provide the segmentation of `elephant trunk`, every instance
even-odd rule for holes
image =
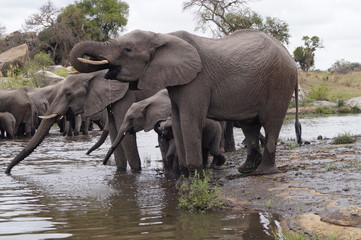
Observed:
[[[77,44],[73,47],[69,55],[71,65],[80,72],[85,73],[92,72],[109,68],[109,58],[107,53],[112,49],[113,41],[102,42],[92,41],[85,41]]]
[[[92,152],[100,147],[105,141],[109,133],[109,130],[108,129],[104,129],[102,132],[102,133],[98,141],[87,151],[86,155],[88,155]]]
[[[103,164],[106,165],[107,163],[107,162],[112,154],[116,148],[120,143],[123,139],[127,133],[128,132],[123,132],[123,134],[119,134],[123,131],[120,131],[117,136],[112,145],[108,151],[103,161]]]
[[[13,167],[23,160],[33,152],[36,148],[43,140],[49,131],[52,126],[56,121],[58,117],[52,117],[54,118],[47,119],[43,119],[43,120],[39,126],[38,129],[35,134],[30,140],[26,146],[11,162],[8,166],[5,172],[6,174],[10,174]]]

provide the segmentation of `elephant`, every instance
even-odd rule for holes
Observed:
[[[5,137],[5,133],[6,133],[6,137],[11,139],[15,138],[15,130],[16,120],[14,116],[11,113],[7,112],[0,112],[0,133],[1,137]]]
[[[42,120],[37,117],[45,115],[46,112],[49,106],[49,103],[46,97],[40,92],[32,91],[34,92],[27,92],[27,94],[33,103],[36,108],[36,110],[34,110],[38,113],[35,116],[34,123],[34,127],[37,129],[40,124],[41,121]]]
[[[212,120],[207,118],[205,121],[205,124],[202,130],[202,158],[203,168],[206,168],[208,164],[208,157],[210,153],[214,157],[210,165],[210,168],[217,169],[221,166],[226,162],[226,158],[221,152],[220,145],[221,147],[221,140],[223,132],[220,122]],[[173,140],[172,123],[172,118],[168,117],[166,120],[160,121],[157,124],[154,129],[160,135],[162,139],[167,139],[164,141],[169,141],[169,150],[166,157],[167,165],[171,167],[175,172],[179,172],[178,156],[176,148]]]
[[[34,105],[28,96],[27,93],[20,89],[13,89],[9,90],[0,90],[0,112],[7,112],[11,113],[16,120],[15,131],[16,135],[22,135],[25,133],[26,137],[30,137],[34,131],[33,128],[34,114],[35,107]]]
[[[108,69],[105,78],[129,83],[132,89],[167,88],[170,97],[172,106],[172,127],[182,175],[193,178],[195,171],[202,171],[202,154],[201,141],[202,131],[206,118],[222,121],[240,121],[247,140],[247,157],[245,161],[239,168],[240,172],[251,171],[256,175],[277,173],[276,158],[276,144],[293,92],[297,94],[298,82],[297,67],[295,62],[285,47],[278,40],[266,33],[256,30],[240,30],[220,39],[215,39],[198,36],[184,31],[178,31],[166,34],[140,30],[135,30],[107,42],[85,41],[76,44],[72,49],[69,56],[70,61],[73,67],[80,72],[91,72],[103,69]],[[262,127],[264,127],[266,141],[262,159],[259,163],[256,156],[259,151],[258,137]],[[301,145],[301,126],[297,113],[295,122],[297,141]],[[298,114],[298,103],[296,107]]]
[[[157,122],[161,119],[165,119],[170,116],[171,112],[171,104],[167,89],[163,89],[158,92],[152,96],[139,102],[133,103],[126,113],[123,122],[118,131],[118,135],[104,158],[103,163],[105,165],[113,152],[116,148],[123,138],[127,133],[132,134],[143,130],[146,132],[153,130]],[[162,155],[164,161],[165,158],[165,154],[167,151],[167,147],[160,142],[160,148]]]
[[[60,88],[55,98],[49,106],[46,116],[42,116],[43,120],[35,134],[30,140],[25,147],[11,162],[4,173],[10,174],[13,167],[29,155],[43,140],[54,123],[63,116],[68,119],[76,115],[83,113],[88,117],[107,108],[110,130],[111,141],[114,140],[117,134],[117,129],[122,123],[125,113],[132,103],[142,100],[156,93],[158,90],[150,90],[128,91],[128,84],[115,81],[109,81],[104,78],[106,71],[99,71],[94,73],[73,74],[69,75]],[[139,155],[136,144],[136,137],[133,135],[127,137],[115,151],[115,160],[119,170],[126,170],[128,161],[132,170],[141,170]]]

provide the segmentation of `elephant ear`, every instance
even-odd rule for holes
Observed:
[[[138,87],[140,89],[145,89],[164,88],[168,86],[183,85],[192,81],[202,69],[202,63],[199,54],[195,47],[178,37],[166,34],[158,34],[154,41],[159,41],[156,48],[151,61],[139,80]]]
[[[113,80],[108,80],[103,77],[107,71],[101,71],[101,73],[97,74],[87,82],[88,86],[87,85],[88,92],[85,105],[84,106],[84,112],[85,116],[90,116],[95,114],[101,111],[111,104],[123,98],[128,90],[129,84]]]
[[[165,119],[171,115],[171,105],[170,103],[168,104],[162,104],[162,106],[153,104],[148,105],[144,110],[144,112],[143,112],[145,120],[144,125],[144,131],[147,132],[154,129],[155,125],[159,120],[164,119]]]

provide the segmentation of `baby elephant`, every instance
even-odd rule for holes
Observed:
[[[6,133],[6,137],[12,139],[15,137],[15,128],[16,120],[14,116],[11,113],[7,112],[0,112],[0,131],[1,137],[5,137],[5,133]]]
[[[208,161],[208,156],[210,153],[213,157],[210,167],[216,169],[223,165],[226,160],[225,156],[220,152],[220,146],[222,131],[220,123],[216,121],[210,119],[206,119],[205,125],[203,129],[202,144],[202,148],[203,168],[207,167]],[[179,172],[179,168],[178,159],[174,142],[173,138],[172,127],[172,121],[170,117],[163,121],[159,121],[156,125],[154,129],[161,137],[163,141],[169,141],[169,146],[168,151],[166,157],[166,165],[176,172]]]

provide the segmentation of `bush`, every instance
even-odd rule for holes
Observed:
[[[312,88],[310,92],[309,97],[310,99],[319,100],[329,100],[330,90],[329,88],[322,86],[317,88]]]
[[[356,138],[355,136],[350,134],[351,133],[343,133],[338,135],[333,139],[332,144],[348,144],[356,142]]]
[[[218,186],[211,187],[209,184],[210,178],[209,173],[203,172],[202,176],[196,171],[195,175],[191,183],[185,180],[179,189],[180,198],[178,206],[180,209],[184,209],[193,212],[205,212],[223,206],[224,204],[220,197],[220,192]]]

